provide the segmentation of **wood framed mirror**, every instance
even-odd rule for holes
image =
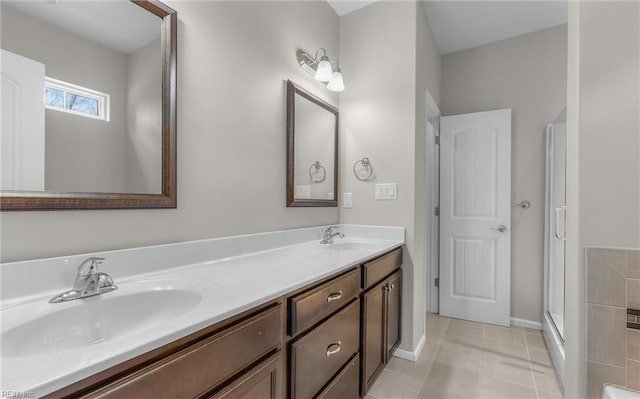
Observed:
[[[3,107],[2,146],[2,175],[0,179],[0,211],[13,211],[80,209],[176,208],[176,41],[177,15],[173,9],[156,0],[132,0],[116,2],[41,2],[3,1],[1,14]],[[14,94],[23,87],[20,82],[27,82],[29,92]],[[13,98],[22,98],[14,103],[4,101]],[[13,116],[11,120],[5,119],[5,111]]]
[[[287,160],[286,207],[337,207],[338,183],[338,132],[339,112],[337,108],[326,102],[289,80],[287,84],[287,117],[286,122]]]

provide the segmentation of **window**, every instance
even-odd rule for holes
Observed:
[[[109,121],[109,104],[110,98],[109,94],[100,92],[55,79],[46,77],[45,82],[44,100],[45,108],[106,121]]]

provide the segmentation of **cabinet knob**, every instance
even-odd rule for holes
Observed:
[[[336,342],[338,343],[333,343],[328,346],[326,352],[326,356],[328,357],[334,354],[339,352],[341,349],[341,341]]]
[[[328,296],[326,301],[329,303],[333,301],[338,300],[342,298],[343,292],[344,291],[340,290],[336,293],[333,293]]]

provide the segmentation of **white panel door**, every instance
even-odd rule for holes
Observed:
[[[12,190],[41,191],[45,189],[45,116],[44,99],[45,65],[25,57],[7,51],[2,49],[0,62],[1,66],[1,84],[0,165],[1,170],[0,183],[0,190]]]
[[[440,129],[441,191],[440,210],[440,315],[506,326],[510,325],[510,215],[511,151],[511,109],[442,117]]]

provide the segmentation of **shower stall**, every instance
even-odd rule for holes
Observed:
[[[565,228],[566,212],[566,108],[560,114],[553,123],[548,125],[546,131],[546,189],[545,212],[545,256],[544,279],[544,306],[543,331],[560,383],[564,385],[565,356],[564,345],[565,295],[565,274],[566,232]]]

